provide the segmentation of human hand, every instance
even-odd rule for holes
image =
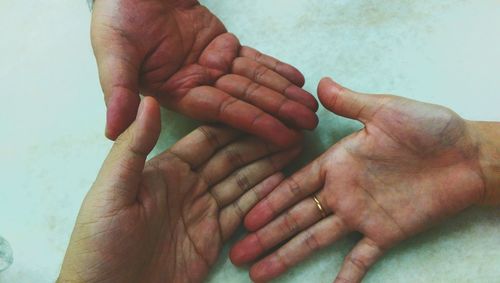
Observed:
[[[252,261],[284,242],[281,247],[253,265],[250,271],[251,278],[259,282],[269,280],[281,274],[316,251],[329,245],[351,232],[357,231],[364,236],[346,257],[335,282],[360,282],[367,271],[387,250],[405,239],[474,204],[482,201],[485,194],[485,184],[478,159],[480,150],[470,123],[447,108],[411,100],[396,96],[360,94],[344,88],[329,79],[323,79],[317,89],[321,104],[336,114],[362,122],[365,127],[340,141],[318,158],[283,182],[248,213],[245,219],[245,227],[254,232],[235,244],[230,255],[232,262],[238,265]],[[315,201],[314,196],[319,200],[320,208]],[[326,215],[321,214],[320,206]]]
[[[158,103],[152,97],[145,97],[141,103],[136,120],[116,141],[94,184],[84,200],[68,247],[58,282],[199,282],[205,277],[216,260],[222,245],[233,233],[248,210],[260,199],[269,193],[283,178],[279,170],[299,154],[300,146],[296,145],[284,151],[270,144],[228,128],[205,126],[201,127],[182,139],[168,150],[145,163],[146,157],[157,141],[160,131],[160,116]]]
[[[316,112],[318,105],[313,96],[300,88],[304,83],[304,77],[297,69],[248,47],[242,47],[235,36],[227,32],[223,24],[209,10],[193,0],[96,0],[92,20],[92,42],[107,106],[107,121],[106,134],[108,138],[114,139],[127,128],[134,119],[139,103],[139,92],[156,97],[163,106],[201,121],[218,121],[261,137],[282,146],[287,146],[301,139],[296,129],[314,129],[317,124]]]

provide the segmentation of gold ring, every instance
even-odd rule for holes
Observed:
[[[327,216],[325,211],[323,207],[317,197],[314,194],[313,199],[316,205],[322,216],[322,218],[325,218]]]

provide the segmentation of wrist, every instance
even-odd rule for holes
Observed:
[[[467,121],[472,130],[471,132],[478,148],[478,161],[484,185],[484,191],[482,199],[479,204],[488,205],[500,205],[500,122],[489,122]]]

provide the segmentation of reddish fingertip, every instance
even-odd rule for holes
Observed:
[[[122,133],[126,130],[135,119],[137,113],[140,100],[139,96],[132,96],[127,93],[123,92],[115,92],[109,99],[107,104],[106,123],[106,129],[105,134],[108,139],[114,140]]]
[[[242,240],[236,243],[231,249],[229,255],[231,261],[234,265],[239,266],[247,263],[252,261],[260,255],[263,251],[261,246],[256,235],[254,234],[250,234]]]
[[[119,134],[119,131],[114,129],[112,125],[108,122],[107,122],[105,130],[105,137],[112,141],[114,141],[118,138]],[[109,119],[107,120],[109,121]]]
[[[266,200],[265,200],[259,203],[248,213],[244,219],[244,225],[247,230],[251,231],[255,231],[259,229],[269,222],[273,217],[273,212],[269,209],[265,203]]]
[[[266,282],[278,276],[286,271],[287,269],[285,265],[276,258],[278,257],[269,256],[252,266],[250,270],[250,278],[255,282]]]

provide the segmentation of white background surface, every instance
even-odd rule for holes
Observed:
[[[14,265],[0,275],[0,282],[53,282],[56,278],[79,206],[111,144],[103,135],[105,110],[89,39],[90,14],[84,1],[53,0],[35,1],[14,1],[0,0],[0,84],[1,88],[0,131],[0,234],[11,242],[14,252]],[[500,120],[500,1],[444,1],[285,0],[273,1],[260,0],[218,1],[203,1],[242,42],[294,64],[307,76],[306,89],[313,93],[321,76],[329,75],[348,87],[365,92],[393,93],[450,107],[467,119]],[[371,270],[364,282],[500,282],[500,208],[473,208],[434,229],[400,245]],[[281,277],[280,282],[331,282],[344,256],[359,236],[354,235],[343,240]],[[358,127],[356,123],[334,116],[321,108],[320,113],[321,124],[314,134],[308,134],[308,149],[297,167]],[[161,150],[192,128],[193,123],[165,111],[163,133],[157,150]],[[249,282],[246,269],[234,268],[228,260],[226,246],[211,277],[210,282]]]

